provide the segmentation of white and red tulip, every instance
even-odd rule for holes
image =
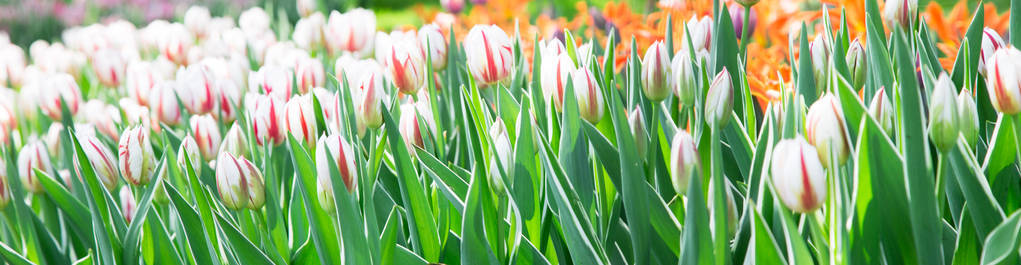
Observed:
[[[234,123],[228,130],[223,139],[220,146],[220,152],[226,152],[232,154],[236,156],[242,156],[247,155],[248,151],[248,139],[245,133],[240,128],[238,123]]]
[[[681,194],[685,194],[688,190],[688,186],[691,178],[697,172],[701,172],[701,164],[698,151],[693,137],[686,130],[677,130],[671,141],[671,148],[669,165],[671,174],[671,182],[676,193]]]
[[[214,118],[209,115],[201,115],[191,117],[190,122],[191,133],[193,135],[204,160],[209,161],[215,158],[219,149],[220,144],[222,137],[219,130],[219,125]]]
[[[884,6],[882,13],[882,16],[887,25],[891,27],[898,25],[908,30],[914,23],[918,7],[918,0],[886,0]]]
[[[340,178],[349,192],[355,192],[358,185],[358,178],[357,169],[355,165],[356,154],[350,144],[338,135],[320,136],[317,145],[316,154],[317,186],[319,203],[323,210],[330,213],[335,213],[332,177]],[[340,175],[336,176],[331,174],[331,164],[335,167]]]
[[[826,174],[820,161],[816,148],[810,145],[802,136],[798,135],[793,139],[782,140],[774,147],[770,171],[773,185],[777,195],[786,207],[796,212],[805,213],[810,213],[821,207],[827,196],[826,181]]]
[[[512,42],[505,32],[495,25],[476,25],[470,31],[465,38],[463,42],[468,68],[473,77],[481,84],[486,85],[507,81],[511,73],[513,62]]]
[[[149,98],[149,107],[153,117],[160,122],[173,126],[179,124],[182,119],[182,111],[178,99],[176,86],[177,86],[176,82],[168,80],[160,82],[153,86]],[[160,126],[153,126],[154,129]]]
[[[39,193],[43,191],[41,184],[39,181],[39,176],[35,173],[33,169],[38,169],[43,172],[51,173],[53,172],[48,151],[42,142],[38,141],[30,141],[20,150],[17,162],[19,176],[22,186],[27,190],[33,193]]]
[[[326,46],[331,53],[335,54],[346,52],[360,58],[371,55],[374,47],[373,43],[376,37],[376,18],[373,12],[365,9],[357,8],[344,13],[340,13],[336,11],[331,11],[327,24],[323,30]]]
[[[242,162],[243,158],[239,158],[227,153],[220,153],[216,161],[215,177],[218,195],[219,195],[224,206],[229,209],[235,210],[239,210],[248,206],[249,202],[248,183],[245,175],[247,163]]]
[[[291,98],[285,105],[286,113],[284,120],[288,132],[296,139],[305,143],[311,147],[315,146],[315,142],[318,136],[318,126],[315,109],[312,100],[312,95],[302,95]]]
[[[137,203],[132,192],[130,188],[122,188],[119,192],[119,204],[122,216],[124,217],[127,224],[130,224],[134,219],[134,217],[137,212]]]
[[[885,88],[880,88],[873,97],[869,106],[868,112],[879,124],[884,131],[889,134],[894,134],[894,116],[895,115],[892,103],[885,94]]]
[[[205,64],[196,64],[178,71],[176,81],[177,96],[188,111],[192,114],[197,115],[210,113],[216,105],[218,98],[218,81],[213,75],[210,69]]]
[[[501,197],[506,187],[502,175],[507,177],[508,181],[513,181],[514,174],[512,173],[513,149],[508,135],[506,126],[501,118],[497,118],[489,129],[489,134],[492,138],[492,144],[494,151],[489,163],[489,177],[493,188]],[[501,168],[505,175],[500,174]]]
[[[93,70],[101,84],[105,87],[110,88],[118,88],[125,78],[125,68],[127,63],[119,50],[109,48],[98,51],[93,57],[92,64]]]
[[[297,86],[299,93],[304,94],[316,87],[325,87],[325,70],[320,60],[310,57],[304,57],[297,60],[297,64],[295,67]]]
[[[576,69],[574,64],[569,55],[565,51],[559,41],[553,40],[543,50],[545,60],[541,60],[540,71],[540,84],[547,103],[553,105],[558,112],[563,110],[564,90],[570,76]]]
[[[128,64],[125,74],[125,84],[129,97],[137,102],[140,106],[148,106],[149,100],[150,92],[157,82],[164,80],[162,73],[156,70],[152,62],[142,61],[137,61]]]
[[[711,125],[721,128],[729,121],[733,107],[733,87],[731,78],[726,68],[723,68],[715,77],[710,84],[705,103],[705,121]]]
[[[55,73],[48,76],[41,83],[40,106],[45,114],[54,120],[61,120],[62,114],[62,104],[66,104],[66,106],[72,115],[76,114],[82,101],[82,96],[79,88],[75,80],[71,75],[64,73]]]
[[[578,68],[572,75],[572,85],[577,99],[580,116],[591,123],[596,124],[603,118],[605,106],[601,87],[591,72],[586,68]]]
[[[667,98],[670,93],[669,82],[671,62],[665,44],[661,41],[655,41],[648,49],[642,61],[642,71],[641,76],[642,86],[645,96],[652,101],[657,102]]]
[[[148,130],[144,128],[136,126],[125,130],[121,135],[118,147],[119,161],[118,165],[122,176],[131,184],[138,186],[148,184],[156,163],[152,147],[150,143],[150,136]]]
[[[960,114],[957,109],[958,105],[957,101],[956,88],[948,75],[944,71],[937,80],[929,103],[929,115],[928,132],[933,143],[939,151],[944,152],[955,146],[960,132],[959,123],[958,121]]]
[[[986,67],[987,88],[991,103],[996,110],[1007,115],[1013,115],[1021,112],[1021,75],[1021,52],[1016,47],[1010,47],[1002,48],[995,51]]]
[[[385,64],[392,79],[394,86],[402,93],[408,95],[414,95],[424,85],[426,76],[425,61],[421,50],[417,41],[412,38],[402,38],[391,43],[386,59]]]
[[[420,43],[421,49],[427,53],[427,58],[431,58],[431,63],[433,71],[439,71],[445,69],[447,62],[448,43],[439,27],[434,24],[428,24],[422,26],[417,33],[417,37]]]
[[[269,144],[276,146],[282,144],[286,138],[285,121],[285,101],[275,97],[261,95],[254,98],[250,103],[254,105],[251,125],[256,144],[262,146]]]
[[[984,76],[987,72],[987,63],[991,60],[994,53],[1001,48],[1006,47],[1006,43],[1005,42],[997,31],[988,27],[984,27],[983,34],[978,64],[977,64],[979,73]]]
[[[846,161],[850,152],[850,145],[846,134],[845,121],[839,100],[833,95],[828,93],[811,105],[805,119],[805,136],[808,142],[814,145],[819,152],[820,158],[825,168],[836,168]],[[831,160],[831,156],[837,160],[835,161]]]
[[[249,91],[257,91],[285,101],[289,99],[292,93],[293,81],[293,74],[289,69],[278,66],[267,65],[262,67],[256,72],[249,74]]]

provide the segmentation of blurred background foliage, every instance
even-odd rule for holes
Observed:
[[[116,18],[122,18],[141,26],[155,19],[175,20],[179,18],[190,5],[202,5],[208,7],[213,15],[225,15],[236,16],[242,11],[252,6],[260,6],[278,15],[285,14],[293,24],[299,17],[296,10],[294,0],[0,0],[0,29],[9,33],[12,42],[26,49],[34,40],[58,41],[61,33],[66,27],[101,22]],[[376,14],[378,27],[383,31],[404,25],[421,25],[424,21],[415,10],[424,9],[441,9],[437,0],[319,0],[321,10],[344,10],[355,7],[361,7],[374,10]],[[545,13],[561,17],[571,17],[577,14],[576,0],[538,0],[529,2],[530,15],[527,19],[532,22],[539,13]],[[656,0],[583,0],[590,6],[601,8],[609,2],[626,2],[637,12],[647,12],[655,8]],[[930,2],[935,1],[948,8],[960,1],[956,0],[919,0],[919,6],[924,7]],[[987,0],[999,7],[1009,7],[1009,0]],[[817,0],[802,1],[809,8],[820,5]],[[970,10],[981,0],[967,0]],[[466,0],[466,8],[470,8],[472,0]],[[766,1],[787,1],[785,0],[762,0]],[[690,0],[694,1],[712,1],[710,0]]]

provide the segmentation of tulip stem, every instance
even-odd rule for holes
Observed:
[[[1016,146],[1015,152],[1016,162],[1021,162],[1021,135],[1018,134],[1021,133],[1021,127],[1021,114],[1014,114],[1016,115],[1011,115],[1014,123],[1014,132],[1015,148]]]
[[[745,59],[747,58],[746,51],[749,41],[747,38],[749,37],[750,11],[750,6],[745,5],[741,23],[742,23],[741,32],[741,36],[740,40],[741,46],[740,53]]]
[[[725,177],[722,171],[722,163],[719,128],[715,125],[711,125],[710,131],[711,159],[711,180],[713,184],[714,191],[712,201],[712,212],[714,232],[714,255],[721,258],[716,261],[718,265],[725,264],[729,264],[728,241],[727,224],[727,209],[725,195]]]

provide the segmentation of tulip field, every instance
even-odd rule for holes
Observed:
[[[126,19],[102,10],[86,14],[83,22],[25,45],[19,32],[0,33],[0,264],[719,264],[1021,264],[1021,49],[1021,3],[1017,0],[972,4],[903,0],[834,0],[772,1],[746,0],[583,2],[504,0],[429,0],[399,12],[365,5],[373,1],[260,1],[236,10],[186,3],[173,18]]]

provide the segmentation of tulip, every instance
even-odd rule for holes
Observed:
[[[80,90],[75,80],[71,75],[64,73],[56,73],[48,76],[42,83],[40,98],[40,105],[44,113],[53,120],[61,121],[62,113],[62,104],[66,104],[66,106],[72,115],[77,113],[82,98]]]
[[[117,107],[105,103],[97,99],[93,99],[83,104],[82,109],[79,113],[79,120],[84,120],[93,125],[97,131],[115,141],[119,140],[119,131],[116,129],[121,122],[121,115],[120,111]]]
[[[376,32],[376,21],[375,14],[371,11],[365,9],[357,8],[342,14],[336,11],[332,11],[329,17],[327,24],[323,30],[324,37],[328,50],[332,53],[347,52],[355,54],[360,58],[372,54],[373,47],[373,42]]]
[[[216,118],[225,123],[234,121],[237,116],[237,108],[240,107],[240,95],[241,91],[239,87],[232,82],[224,82],[217,82],[218,100],[216,107],[211,113]]]
[[[268,65],[262,67],[256,72],[249,75],[249,91],[258,91],[266,95],[269,95],[286,101],[290,98],[293,84],[293,73],[289,70],[285,68],[277,66]]]
[[[324,211],[331,213],[335,212],[332,177],[331,164],[336,168],[342,181],[349,192],[355,192],[358,184],[357,169],[355,166],[355,158],[356,154],[351,146],[343,138],[338,135],[321,136],[318,141],[315,157],[316,161],[318,198],[320,205]]]
[[[705,16],[697,18],[693,15],[684,26],[690,35],[690,41],[696,50],[710,50],[712,45],[713,22],[711,17]],[[689,41],[685,40],[682,44],[686,48]]]
[[[263,33],[269,31],[270,21],[269,14],[259,7],[258,6],[247,9],[239,15],[238,22],[240,29],[247,35],[251,36]]]
[[[306,17],[299,19],[295,25],[292,35],[292,39],[297,46],[305,50],[317,50],[324,45],[323,28],[325,27],[326,21],[325,17],[320,13],[317,12]]]
[[[209,161],[215,158],[217,154],[221,140],[221,136],[218,123],[209,115],[201,115],[191,117],[190,122],[191,133],[195,138],[198,148],[201,152],[203,160]]]
[[[94,136],[90,136],[79,134],[77,138],[97,177],[108,190],[112,191],[116,188],[120,177],[117,167],[115,157],[108,147],[102,143],[99,139]],[[76,166],[76,170],[80,169]],[[78,175],[81,175],[80,170]]]
[[[310,57],[305,57],[300,59],[299,59],[295,68],[295,72],[297,79],[297,86],[299,93],[304,94],[316,87],[321,87],[325,86],[325,72],[322,63],[317,59]]]
[[[588,68],[590,64],[594,60],[594,56],[592,48],[593,46],[591,42],[587,42],[577,47],[576,52],[577,66],[580,68]]]
[[[172,62],[178,65],[186,65],[188,61],[188,51],[190,51],[194,42],[194,38],[184,25],[175,23],[176,24],[170,24],[163,28],[160,34],[159,45],[160,51],[163,57]]]
[[[51,123],[46,133],[43,135],[41,139],[47,148],[50,153],[57,153],[61,151],[60,147],[63,139],[61,138],[65,128],[60,122],[55,122]],[[79,130],[75,129],[79,135],[87,134],[87,131]]]
[[[265,182],[261,170],[253,163],[246,158],[240,157],[239,160],[243,175],[246,179],[248,195],[248,201],[247,208],[254,210],[259,210],[265,203]]]
[[[311,15],[317,11],[317,0],[296,0],[296,8],[299,14],[303,17],[307,17]]]
[[[493,189],[500,195],[504,194],[506,186],[501,175],[505,176],[509,181],[513,182],[513,178],[514,174],[512,173],[513,149],[508,135],[506,126],[502,119],[497,118],[489,129],[489,134],[492,138],[492,144],[495,151],[489,163],[490,172],[489,176]],[[499,173],[502,169],[505,175]]]
[[[828,93],[811,105],[805,119],[805,135],[809,143],[816,147],[819,152],[820,158],[824,167],[832,169],[842,164],[847,160],[850,148],[845,131],[845,122],[842,109],[840,103],[836,97]],[[831,160],[831,155],[837,159],[835,162]]]
[[[578,102],[579,113],[582,118],[594,124],[599,122],[602,118],[604,113],[604,105],[602,91],[601,87],[595,79],[592,73],[587,68],[578,68],[572,75],[573,88]]]
[[[686,107],[694,106],[695,94],[701,91],[701,87],[697,86],[697,82],[695,72],[692,63],[690,55],[687,51],[683,50],[676,54],[672,62],[671,71],[672,69],[672,84],[674,92],[679,98],[681,106]]]
[[[228,153],[220,153],[216,161],[215,177],[218,195],[219,195],[224,206],[229,209],[235,210],[239,210],[249,205],[248,183],[244,173],[247,169],[243,169],[242,162],[243,158],[240,159]]]
[[[914,22],[918,6],[918,0],[887,0],[884,5],[884,8],[882,12],[882,16],[887,25],[891,26],[898,25],[906,29],[910,29]]]
[[[234,123],[225,134],[220,146],[220,152],[226,152],[236,156],[243,156],[248,154],[248,140],[246,134],[241,129],[238,123]]]
[[[383,122],[382,113],[383,104],[386,97],[383,93],[384,88],[382,82],[382,76],[375,73],[371,73],[363,78],[360,83],[357,91],[354,96],[354,104],[356,115],[356,120],[360,123],[372,129],[379,129]],[[334,107],[339,109],[339,106]]]
[[[401,106],[401,113],[399,125],[399,131],[402,136],[409,151],[413,157],[416,153],[412,146],[416,146],[425,149],[424,140],[424,134],[423,129],[435,133],[436,126],[433,120],[432,111],[428,104],[410,103],[406,103]],[[418,116],[421,116],[426,123],[425,129],[419,121]]]
[[[8,185],[9,179],[7,164],[6,159],[0,159],[0,209],[5,208],[9,203],[11,199],[9,184]]]
[[[152,87],[149,98],[150,108],[155,118],[161,122],[171,126],[179,124],[181,122],[182,116],[177,94],[176,87],[177,85],[175,81],[164,81],[159,83]]]
[[[992,55],[1001,48],[1006,47],[1005,41],[1001,37],[997,31],[987,27],[983,29],[983,34],[978,65],[978,70],[984,77],[987,72],[986,66],[988,61],[992,60]]]
[[[133,194],[130,188],[122,188],[119,192],[119,203],[122,215],[125,219],[126,223],[129,224],[133,221],[134,217],[137,212],[137,204]]]
[[[747,20],[748,31],[747,36],[751,36],[755,31],[757,23],[757,12],[753,9],[748,9],[748,15],[747,17],[744,8],[749,5],[741,4],[743,5],[732,5],[728,7],[729,14],[730,14],[735,33],[737,38],[741,38],[744,30],[746,16],[748,21]],[[758,0],[754,0],[752,1],[758,2]]]
[[[283,100],[275,97],[265,96],[261,96],[254,100],[254,114],[252,114],[252,132],[255,137],[257,146],[263,146],[267,143],[274,145],[281,145],[286,138],[284,118],[285,112]]]
[[[124,77],[126,63],[120,52],[114,49],[105,49],[96,53],[94,57],[92,67],[94,72],[102,85],[109,88],[118,88]]]
[[[286,113],[284,117],[284,121],[288,132],[296,139],[305,142],[309,147],[314,147],[315,142],[318,135],[318,127],[311,95],[302,95],[291,98],[285,105]]]
[[[201,175],[202,167],[201,165],[203,157],[200,150],[198,143],[192,135],[188,135],[183,139],[181,141],[177,155],[177,162],[179,167],[182,172],[187,172],[189,165],[194,171],[196,175]]]
[[[670,59],[667,53],[666,45],[661,41],[655,41],[648,49],[642,61],[642,71],[641,75],[642,87],[646,97],[651,101],[656,102],[660,101],[669,96],[670,90],[668,85],[670,74]]]
[[[645,119],[640,108],[637,107],[628,114],[628,122],[630,126],[630,130],[635,140],[635,145],[639,155],[644,161],[646,158],[646,152],[648,148],[649,136],[648,136]]]
[[[460,12],[463,8],[465,3],[464,4],[464,0],[440,0],[441,7],[445,10],[450,13],[456,14]]]
[[[894,134],[893,127],[894,110],[891,102],[885,94],[885,88],[880,88],[874,96],[870,103],[868,112],[879,124],[884,131],[889,134]]]
[[[723,68],[711,82],[706,98],[705,111],[705,118],[707,123],[718,128],[722,128],[729,121],[733,107],[733,89],[731,78],[726,68]]]
[[[990,101],[996,110],[1007,115],[1013,115],[1021,112],[1021,78],[1018,76],[1021,72],[1021,67],[1017,67],[1021,60],[1021,52],[1014,47],[1008,47],[997,50],[994,52],[990,61],[986,66],[987,89],[990,97]]]
[[[693,138],[687,131],[678,129],[671,140],[670,162],[671,181],[674,189],[677,194],[686,194],[691,177],[697,172],[701,172],[701,164],[698,151]]]
[[[942,152],[946,152],[956,144],[960,130],[958,127],[958,119],[960,115],[957,109],[958,105],[956,96],[953,92],[957,90],[948,75],[944,72],[939,77],[936,84],[930,101],[929,112],[929,134],[935,146]]]
[[[735,0],[735,2],[736,2],[743,6],[749,7],[753,6],[759,2],[761,0]]]
[[[959,94],[957,100],[958,105],[957,108],[959,116],[959,121],[960,130],[970,146],[974,146],[978,139],[979,122],[976,103],[974,98],[972,98],[972,92],[968,89],[964,87]]]
[[[447,62],[447,53],[448,47],[446,39],[438,26],[434,24],[428,24],[421,27],[417,36],[423,51],[427,51],[434,71],[439,71],[445,69]]]
[[[151,145],[149,141],[149,132],[143,128],[137,126],[126,129],[122,134],[120,138],[118,150],[119,154],[119,168],[125,180],[134,185],[138,186],[147,184],[154,169],[156,163]]]
[[[816,83],[816,93],[818,94],[826,90],[829,71],[830,67],[829,62],[831,51],[830,42],[822,35],[818,35],[816,39],[809,44],[810,55],[812,60],[813,73]]]
[[[799,134],[795,139],[785,139],[776,144],[772,153],[771,176],[773,185],[777,195],[786,207],[796,212],[803,213],[810,213],[821,207],[827,195],[826,182],[826,176],[815,147],[812,146]]]
[[[510,39],[504,31],[495,25],[476,25],[470,31],[463,41],[468,68],[473,77],[481,84],[488,85],[500,82],[506,82],[511,73],[513,61],[512,43]]]
[[[196,36],[201,39],[206,35],[206,30],[212,18],[208,8],[201,6],[190,6],[185,13],[183,21],[188,30],[192,32]]]
[[[126,81],[125,87],[126,86],[129,96],[139,104],[143,106],[148,106],[150,92],[157,82],[164,79],[160,72],[155,70],[155,67],[152,62],[139,61],[128,64],[125,75]]]
[[[541,61],[540,72],[540,84],[543,91],[546,102],[553,105],[558,112],[562,111],[563,107],[564,94],[564,89],[570,76],[575,70],[574,64],[569,55],[565,52],[561,52],[548,57],[542,57],[547,59]],[[554,45],[562,47],[558,41],[553,41]]]
[[[425,79],[425,63],[417,43],[410,39],[403,41],[393,42],[387,56],[385,65],[391,75],[394,86],[398,88],[400,92],[409,95],[414,95],[424,83]]]
[[[217,81],[213,76],[209,68],[204,65],[192,65],[177,72],[176,84],[177,94],[181,102],[190,113],[197,115],[209,113],[213,110],[218,99]]]
[[[39,193],[43,191],[42,187],[39,181],[39,177],[33,169],[37,169],[43,172],[52,172],[52,166],[50,160],[49,154],[42,142],[36,141],[30,141],[20,150],[17,162],[19,176],[22,186],[32,193]]]
[[[847,51],[845,59],[847,65],[851,73],[852,79],[852,85],[856,88],[862,87],[864,85],[865,81],[867,65],[867,55],[864,47],[857,37],[850,45]]]
[[[0,145],[7,145],[10,133],[17,128],[17,117],[15,111],[11,108],[5,105],[0,105]]]
[[[26,60],[24,51],[17,45],[5,44],[0,46],[0,86],[11,87],[20,87],[23,83],[23,76],[26,66]]]

